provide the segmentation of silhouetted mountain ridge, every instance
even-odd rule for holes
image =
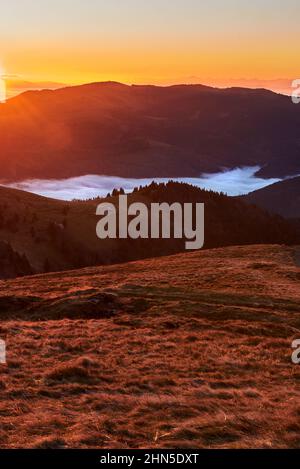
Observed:
[[[287,218],[300,218],[300,177],[297,177],[276,183],[261,189],[240,197],[243,200],[250,203],[255,204],[267,210],[271,213],[275,213]]]
[[[119,191],[115,190],[105,198],[83,201],[66,202],[42,197],[17,190],[0,187],[0,240],[9,244],[11,248],[21,259],[25,259],[32,270],[36,273],[71,269],[94,265],[112,264],[172,254],[185,251],[185,239],[162,239],[113,239],[99,240],[96,235],[96,225],[100,218],[96,214],[96,207],[101,202],[112,202],[118,209],[118,199]],[[283,244],[299,244],[300,232],[298,225],[287,221],[276,215],[271,215],[259,208],[247,204],[238,199],[181,183],[170,182],[166,184],[153,183],[143,188],[136,188],[128,198],[128,203],[143,202],[148,206],[154,202],[205,203],[205,248],[210,248],[231,245],[260,244],[274,243]],[[1,258],[0,261],[0,276],[13,276],[4,269],[1,273]],[[15,276],[29,272],[23,271],[15,270]],[[15,263],[19,266],[19,258]]]
[[[0,178],[12,179],[37,178],[61,178],[89,174],[102,174],[129,177],[197,177],[203,172],[213,172],[239,166],[261,166],[260,175],[282,177],[300,172],[300,147],[299,138],[300,116],[299,108],[292,103],[290,98],[269,91],[238,88],[219,89],[201,85],[178,85],[167,87],[134,85],[130,86],[114,82],[88,84],[55,90],[29,91],[9,100],[0,106],[0,137],[1,141]]]

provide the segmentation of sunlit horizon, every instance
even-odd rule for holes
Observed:
[[[300,12],[300,3],[295,0],[287,0],[283,9],[281,4],[270,0],[247,2],[232,0],[214,0],[207,3],[194,0],[175,0],[171,3],[166,0],[154,0],[150,3],[131,0],[124,2],[98,0],[83,3],[79,0],[53,0],[50,4],[44,0],[38,2],[12,0],[1,5],[0,31],[1,51],[0,59],[8,76],[15,82],[15,88],[8,83],[8,97],[28,89],[50,87],[107,81],[116,81],[128,84],[142,84],[169,85],[183,83],[199,83],[220,87],[235,86],[262,87],[286,94],[292,80],[299,78],[300,72],[296,54],[296,46],[299,34],[298,20]],[[22,77],[19,81],[14,77]],[[26,81],[23,87],[21,81]]]
[[[167,86],[186,84],[196,84],[220,88],[243,87],[241,88],[261,89],[263,88],[280,94],[289,95],[291,94],[293,78],[279,79],[272,80],[251,78],[229,79],[220,80],[212,78],[183,77],[171,80],[159,80],[135,82],[121,80],[117,77],[95,78],[88,81],[66,83],[52,82],[51,80],[41,81],[32,81],[28,80],[24,77],[12,76],[6,76],[0,68],[0,102],[5,103],[7,99],[18,96],[24,92],[31,90],[38,90],[49,89],[53,90],[66,87],[77,86],[84,85],[90,83],[117,82],[127,85],[142,85]]]
[[[6,101],[6,82],[5,78],[4,71],[1,65],[0,66],[0,103],[5,103]]]

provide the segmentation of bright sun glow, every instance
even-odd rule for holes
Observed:
[[[0,103],[5,103],[6,101],[6,83],[4,75],[4,71],[1,65],[0,66]]]

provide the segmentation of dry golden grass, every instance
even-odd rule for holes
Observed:
[[[0,367],[0,448],[96,448],[137,448],[150,447],[178,448],[199,447],[210,448],[287,447],[300,447],[300,367],[291,363],[291,341],[300,337],[300,270],[295,263],[297,249],[278,246],[234,247],[191,253],[115,266],[85,269],[77,271],[37,276],[0,283],[1,307],[0,337],[7,340],[8,365]]]

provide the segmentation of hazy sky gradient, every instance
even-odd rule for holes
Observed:
[[[11,0],[6,2],[1,0],[0,21],[0,62],[6,74],[16,74],[33,81],[52,80],[67,83],[75,83],[111,79],[132,83],[164,83],[180,81],[203,81],[210,77],[220,80],[232,78],[298,78],[300,74],[298,51],[300,4],[299,0],[251,0],[211,0],[207,2],[196,0],[153,0],[149,2],[138,0],[88,0]]]

